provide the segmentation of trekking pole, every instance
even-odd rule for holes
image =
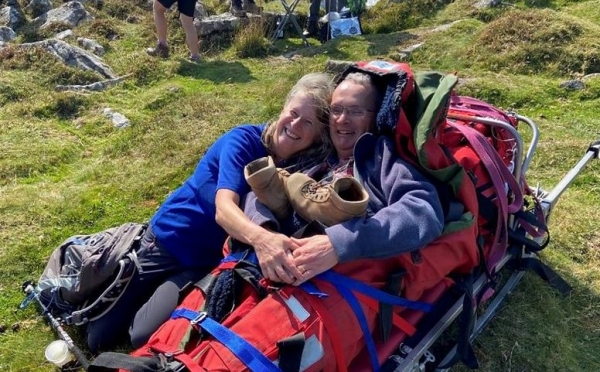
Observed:
[[[69,349],[73,354],[83,369],[87,371],[90,365],[90,361],[86,357],[79,347],[77,347],[69,335],[63,328],[58,320],[53,316],[48,308],[42,302],[32,283],[30,282],[25,284],[23,290],[28,297],[32,297],[39,303],[42,308],[43,312],[50,322],[52,327],[63,341],[65,341]]]

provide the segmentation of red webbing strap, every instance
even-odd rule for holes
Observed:
[[[416,332],[416,328],[405,319],[396,313],[392,313],[392,323],[402,331],[408,335],[411,336]],[[354,293],[358,298],[360,302],[364,304],[377,313],[379,310],[379,302],[375,299],[364,295],[359,293]]]
[[[347,362],[343,351],[341,347],[342,341],[340,334],[334,326],[334,321],[329,311],[319,299],[316,296],[308,295],[306,297],[310,304],[321,319],[324,327],[328,334],[332,345],[338,372],[347,372]]]

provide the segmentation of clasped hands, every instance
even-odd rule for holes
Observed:
[[[339,259],[327,235],[316,235],[311,237],[298,239],[288,237],[282,234],[271,233],[268,237],[254,247],[264,277],[272,281],[295,285],[298,285],[333,267],[338,263]]]

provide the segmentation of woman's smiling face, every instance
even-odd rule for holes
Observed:
[[[276,125],[273,140],[273,146],[272,150],[277,160],[285,160],[306,149],[315,143],[320,140],[320,131],[321,125],[318,121],[317,114],[317,109],[314,102],[303,93],[299,93],[289,101],[282,111]]]

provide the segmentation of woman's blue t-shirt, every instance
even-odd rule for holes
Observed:
[[[222,250],[227,234],[215,221],[216,208],[215,199],[217,190],[222,189],[232,190],[242,197],[250,191],[244,176],[244,168],[249,162],[268,155],[261,139],[262,132],[267,125],[243,125],[235,128],[226,133],[213,144],[199,162],[193,174],[165,200],[151,220],[151,226],[158,242],[186,267],[215,267],[222,259]]]

